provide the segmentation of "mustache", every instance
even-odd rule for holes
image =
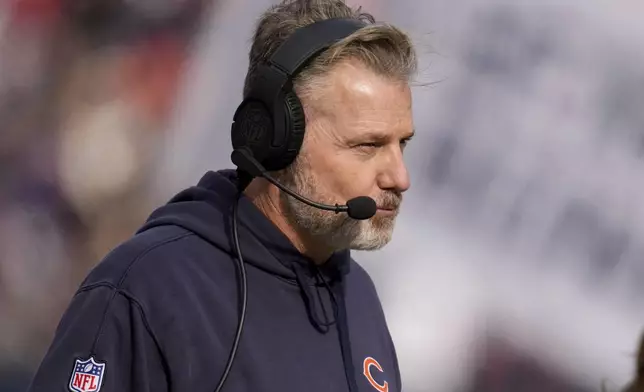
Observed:
[[[402,202],[403,197],[402,194],[390,192],[383,194],[379,197],[375,199],[378,208],[391,210],[395,210],[399,208]]]

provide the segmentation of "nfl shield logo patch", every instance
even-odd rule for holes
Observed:
[[[106,363],[97,363],[92,356],[88,359],[83,361],[78,358],[75,362],[74,369],[71,375],[69,386],[70,391],[75,392],[96,392],[100,391],[103,379]]]

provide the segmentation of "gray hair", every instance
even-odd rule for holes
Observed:
[[[376,73],[399,81],[409,82],[416,72],[417,66],[417,59],[414,47],[408,35],[396,27],[385,23],[377,23],[372,15],[362,11],[361,7],[351,8],[342,0],[285,0],[273,6],[262,15],[257,26],[249,56],[249,67],[244,86],[244,97],[248,94],[257,66],[267,61],[277,49],[296,29],[324,20],[335,18],[348,18],[362,21],[365,26],[332,46],[311,62],[294,80],[294,87],[299,97],[305,96],[312,90],[314,79],[327,73],[336,64],[349,59],[358,61]]]

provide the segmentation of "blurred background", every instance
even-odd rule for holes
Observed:
[[[413,181],[392,244],[377,253],[357,253],[357,259],[372,275],[380,294],[398,351],[406,392],[587,392],[599,390],[603,381],[614,392],[631,378],[637,344],[644,325],[644,142],[644,3],[634,0],[567,0],[556,2],[529,0],[348,0],[408,31],[417,43],[422,66],[414,92],[417,136],[407,151]],[[5,0],[0,2],[0,392],[23,391],[49,344],[60,316],[83,277],[116,244],[130,236],[153,209],[184,187],[194,184],[205,171],[229,167],[229,125],[241,95],[252,28],[261,11],[275,1],[261,0]]]

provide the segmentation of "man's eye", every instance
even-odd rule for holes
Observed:
[[[357,146],[357,147],[364,148],[376,148],[380,146],[376,143],[362,143]]]

